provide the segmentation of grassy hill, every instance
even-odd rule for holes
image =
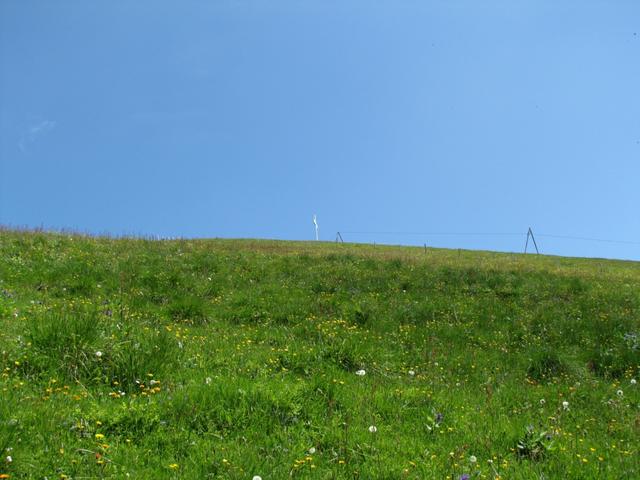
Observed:
[[[237,240],[158,241],[99,238],[2,230],[0,236],[0,478],[125,478],[324,479],[485,478],[489,479],[640,478],[640,393],[635,383],[640,365],[640,263],[369,245]]]

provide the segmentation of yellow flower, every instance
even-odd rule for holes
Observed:
[[[103,439],[105,437],[104,434],[98,433],[96,433],[95,436],[96,439],[99,440]]]
[[[175,469],[174,470],[179,468],[179,465],[176,463],[172,463],[171,465],[170,463],[168,467],[171,469]]]

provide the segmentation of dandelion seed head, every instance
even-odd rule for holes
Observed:
[[[361,370],[358,370],[354,373],[358,376],[364,376],[366,375],[366,371],[363,369],[359,369]]]
[[[12,463],[13,459],[12,460],[12,456],[9,455],[5,457],[7,458],[5,459],[7,463]]]
[[[569,408],[569,402],[567,401],[563,401],[562,404],[562,406],[564,410],[568,410]]]
[[[100,358],[101,356],[102,358],[103,353],[100,351],[96,351],[95,353],[96,357]]]
[[[252,480],[262,480],[262,477],[258,475],[254,475],[252,478]]]
[[[632,385],[636,385],[637,382],[635,378],[633,378],[630,380],[630,384]]]
[[[473,455],[472,454],[469,458],[469,462],[473,464],[475,464],[477,461],[477,457]]]
[[[373,425],[372,425],[367,429],[372,433],[376,433],[377,431],[377,427]]]
[[[623,390],[619,389],[619,391],[618,389],[616,393],[619,397],[623,397],[624,393]]]
[[[409,370],[408,373],[411,376],[415,376],[415,371],[413,370]]]
[[[545,405],[546,401],[543,397],[542,400],[541,398],[539,402],[540,404],[541,405]]]
[[[315,447],[311,447],[310,449],[309,447],[308,453],[310,454],[314,454],[316,451]]]

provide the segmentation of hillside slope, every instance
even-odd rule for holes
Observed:
[[[238,479],[335,478],[639,478],[640,394],[635,383],[640,367],[640,263],[367,245],[240,240],[157,241],[101,238],[0,230],[0,391],[0,474],[13,478],[226,478]]]

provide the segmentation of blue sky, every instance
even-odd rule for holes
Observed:
[[[522,250],[529,225],[536,233],[634,241],[627,244],[538,237],[543,253],[640,259],[640,1],[630,0],[376,1],[70,1],[0,0],[0,225],[72,229],[94,233],[200,237],[313,238],[312,215],[317,212],[321,239],[333,240],[339,230],[347,241],[411,244],[511,251]],[[522,233],[515,235],[414,235],[409,233]]]

